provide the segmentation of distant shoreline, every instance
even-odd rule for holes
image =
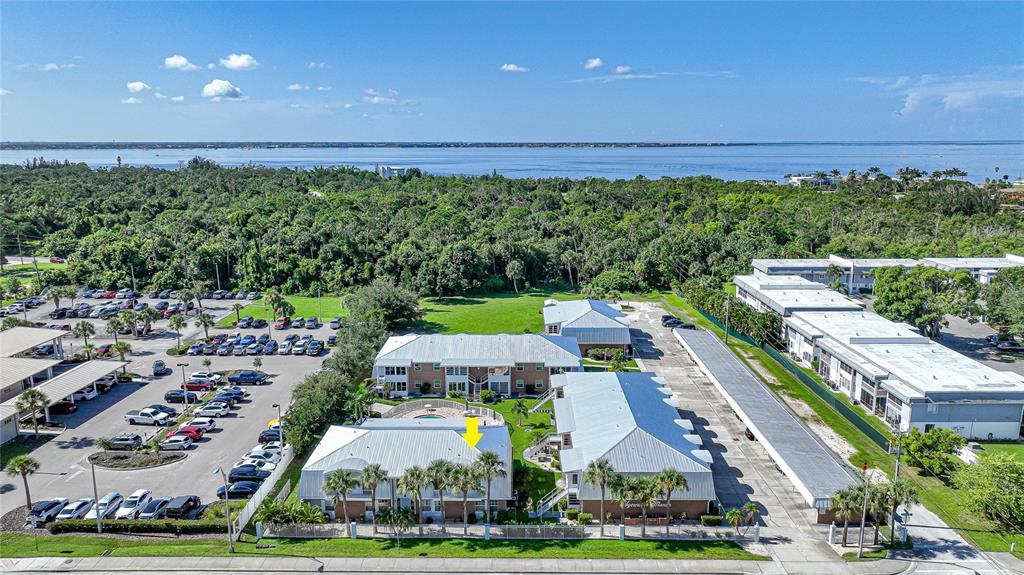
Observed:
[[[976,140],[960,141],[823,141],[751,142],[254,142],[78,142],[34,141],[0,142],[0,150],[40,150],[105,149],[283,149],[320,148],[355,149],[396,148],[666,148],[711,147],[777,146],[798,145],[927,145],[945,144],[968,145],[992,145],[1024,143],[1024,140]]]

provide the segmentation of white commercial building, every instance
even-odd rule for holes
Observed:
[[[550,299],[545,301],[542,311],[545,325],[545,332],[550,335],[559,335],[576,338],[580,351],[585,355],[591,348],[609,348],[622,349],[628,356],[631,352],[631,338],[628,319],[619,304],[598,300],[589,299],[565,301]]]
[[[770,276],[762,275],[748,275],[734,277],[734,283],[737,287],[737,297],[746,304],[760,312],[771,310],[784,316],[796,311],[838,310],[858,311],[864,308],[862,304],[830,289],[823,284],[810,281],[799,276],[785,275]]]
[[[1002,269],[1013,267],[1024,266],[1024,257],[1011,254],[1007,254],[1001,258],[925,258],[921,260],[922,264],[937,267],[944,270],[967,270],[975,280],[983,284],[988,284],[995,275]]]

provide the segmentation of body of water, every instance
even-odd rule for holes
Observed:
[[[418,168],[432,174],[488,174],[495,171],[508,177],[592,177],[618,178],[709,175],[730,180],[761,179],[782,180],[786,174],[838,169],[844,174],[853,168],[861,172],[874,165],[893,176],[898,168],[908,166],[928,171],[958,168],[968,171],[968,180],[978,182],[1008,174],[1011,179],[1024,178],[1024,142],[866,143],[775,143],[732,146],[573,148],[481,147],[447,148],[434,147],[346,148],[335,147],[265,148],[97,149],[76,148],[0,150],[1,162],[18,164],[35,157],[86,163],[94,167],[115,167],[119,155],[124,165],[173,169],[194,156],[202,156],[227,167],[253,163],[273,167],[309,168],[319,166],[351,166],[372,170],[375,163]]]

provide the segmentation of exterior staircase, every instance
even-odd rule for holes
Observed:
[[[530,414],[539,411],[541,407],[549,402],[557,396],[555,388],[550,388],[545,394],[541,396],[538,400],[529,410]]]
[[[552,509],[562,500],[569,496],[569,491],[567,487],[557,487],[545,495],[537,505],[536,512],[530,515],[537,517],[542,517]]]

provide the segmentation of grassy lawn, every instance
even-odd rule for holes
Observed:
[[[316,317],[319,313],[317,297],[293,296],[286,296],[285,300],[292,304],[295,309],[293,317]],[[323,312],[323,321],[327,322],[334,317],[342,317],[348,314],[348,310],[342,307],[340,298],[335,296],[323,296],[320,300]],[[274,318],[270,313],[269,308],[260,301],[251,301],[240,312],[241,317],[250,316],[257,318],[267,319],[272,322]],[[217,327],[226,328],[234,327],[236,320],[236,314],[232,313],[217,323]]]
[[[583,363],[585,371],[609,371],[609,363],[602,361],[584,358]],[[629,359],[625,364],[625,371],[640,371],[634,359]]]
[[[511,293],[485,294],[446,298],[430,298],[420,301],[425,316],[413,325],[410,331],[417,332],[492,334],[496,333],[519,334],[526,332],[539,333],[543,330],[543,318],[541,314],[544,300],[550,298],[565,300],[582,299],[581,295],[568,292],[557,292],[536,290],[518,295]]]
[[[730,337],[729,346],[757,374],[757,365],[768,371],[777,383],[766,382],[777,394],[791,396],[807,404],[821,420],[846,440],[857,451],[849,460],[857,468],[864,462],[891,475],[894,469],[894,458],[876,444],[762,350]],[[938,479],[918,475],[915,468],[902,464],[900,476],[911,480],[917,489],[922,503],[970,542],[986,551],[1009,552],[1011,542],[1016,542],[1016,555],[1024,559],[1024,537],[1003,531],[993,522],[967,510],[968,496],[944,484]],[[691,306],[676,294],[662,294],[662,303],[673,312],[687,317],[696,324],[722,337],[722,331],[704,318]],[[1004,449],[1017,455],[1024,453],[1024,447],[1012,444],[987,444],[985,448]],[[864,420],[874,424],[867,415]]]
[[[505,400],[495,404],[477,404],[497,411],[503,416],[509,429],[513,447],[513,476],[514,480],[513,488],[519,491],[521,499],[532,498],[534,503],[538,503],[542,497],[555,488],[555,474],[523,460],[523,451],[536,441],[535,434],[550,435],[553,431],[549,414],[541,412],[531,413],[523,421],[523,427],[517,426],[517,416],[511,411],[515,400]],[[525,399],[524,401],[528,407],[532,407],[537,401],[532,399]]]
[[[25,435],[6,444],[0,450],[0,469],[4,468],[10,460],[17,456],[29,454],[32,450],[54,438],[54,435],[49,435],[41,434],[37,442],[31,435]]]
[[[714,559],[769,560],[764,556],[751,554],[732,542],[715,540],[699,541],[537,540],[494,541],[427,539],[403,539],[400,546],[391,540],[375,539],[266,539],[261,543],[270,547],[257,549],[253,539],[247,536],[235,545],[237,555],[262,556],[327,557],[351,557],[528,558],[669,559]],[[180,539],[163,542],[142,540],[83,536],[46,536],[38,538],[38,550],[32,536],[17,534],[2,534],[0,538],[5,557],[61,556],[76,557],[98,556],[108,551],[110,556],[218,556],[227,554],[227,543],[222,539]]]
[[[1011,455],[1018,461],[1024,462],[1024,444],[1018,443],[983,443],[984,452],[998,452],[1007,453]]]

